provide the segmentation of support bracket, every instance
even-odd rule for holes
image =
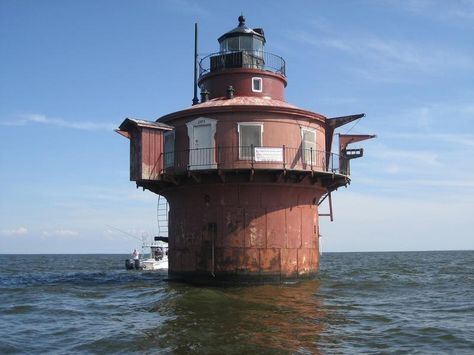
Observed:
[[[188,176],[192,177],[195,181],[196,183],[200,183],[201,181],[201,179],[199,175],[190,171],[188,171]]]
[[[323,196],[323,198],[318,202],[318,206],[320,206],[323,201],[327,198],[328,198],[329,208],[329,213],[319,213],[319,216],[330,217],[330,219],[331,223],[334,219],[333,216],[333,212],[332,201],[331,192],[328,192],[327,194]]]

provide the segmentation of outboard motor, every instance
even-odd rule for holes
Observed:
[[[130,270],[134,269],[134,264],[132,259],[126,259],[125,262],[126,270]]]
[[[139,259],[135,259],[134,262],[134,266],[136,270],[140,270],[140,261]]]

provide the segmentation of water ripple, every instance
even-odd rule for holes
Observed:
[[[164,274],[131,272],[123,270],[124,255],[40,255],[36,256],[0,255],[0,261],[5,267],[0,272],[0,353],[199,353],[228,354],[253,353],[257,354],[380,353],[443,353],[470,354],[474,352],[474,252],[422,252],[418,253],[331,253],[323,255],[320,272],[316,280],[293,285],[223,288],[205,288],[167,282]]]

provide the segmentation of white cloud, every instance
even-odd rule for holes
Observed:
[[[425,179],[421,178],[411,178],[403,179],[399,178],[391,180],[390,179],[360,178],[355,182],[359,183],[363,183],[374,186],[382,186],[391,187],[396,190],[400,190],[400,187],[407,188],[411,188],[415,189],[421,187],[440,187],[444,188],[443,193],[448,193],[447,188],[454,188],[465,189],[474,188],[474,180],[470,179],[444,179],[436,177],[436,178]],[[459,197],[459,199],[464,199],[465,195]]]
[[[370,154],[371,158],[376,158],[393,163],[399,161],[405,165],[408,163],[417,165],[419,168],[420,165],[438,166],[442,165],[439,160],[439,153],[431,151],[426,151],[410,149],[395,149],[386,147],[380,144],[376,149],[371,150]]]
[[[401,138],[430,140],[434,143],[451,143],[462,144],[468,146],[472,146],[472,139],[474,139],[474,133],[472,133],[472,125],[474,122],[474,93],[467,91],[458,95],[461,97],[447,99],[446,101],[422,102],[407,105],[402,109],[396,109],[386,110],[383,108],[378,108],[378,112],[374,115],[376,119],[372,119],[370,123],[372,127],[382,136],[389,137],[395,137],[397,134]]]
[[[461,20],[466,20],[472,24],[472,19],[474,19],[474,1],[470,0],[452,1],[417,0],[406,0],[402,1],[396,0],[385,0],[385,4],[391,5],[398,10],[402,10],[414,13],[419,16],[424,16],[435,19],[444,21]],[[453,22],[457,25],[459,23]]]
[[[15,229],[8,229],[2,230],[0,231],[0,235],[7,236],[23,236],[27,234],[28,234],[28,230],[26,227],[22,226]]]
[[[372,34],[357,34],[349,37],[344,33],[338,33],[336,29],[321,29],[322,33],[315,33],[312,29],[292,31],[287,34],[291,40],[296,40],[318,49],[322,47],[329,48],[347,55],[353,65],[345,67],[349,71],[368,80],[383,82],[412,82],[414,78],[420,75],[441,76],[448,72],[473,71],[474,65],[471,56],[452,48],[441,48],[438,43],[434,44],[416,42],[412,40],[402,40],[377,37]]]
[[[57,230],[47,231],[43,231],[42,234],[45,237],[56,237],[73,238],[79,236],[79,232],[73,230],[63,229],[55,229]]]
[[[385,137],[399,138],[400,139],[421,141],[419,140],[428,141],[435,141],[470,147],[474,147],[474,134],[468,134],[438,133],[386,133]]]
[[[66,120],[62,118],[51,118],[41,114],[24,114],[26,115],[21,115],[11,120],[0,121],[0,125],[7,126],[23,126],[33,124],[47,125],[68,128],[72,129],[94,131],[101,130],[105,130],[110,131],[116,128],[118,125],[111,123],[98,122],[82,121],[72,121]]]

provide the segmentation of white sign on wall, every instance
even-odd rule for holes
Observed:
[[[255,158],[255,162],[283,162],[283,149],[281,148],[272,148],[256,147],[254,148],[255,154],[254,153]]]

